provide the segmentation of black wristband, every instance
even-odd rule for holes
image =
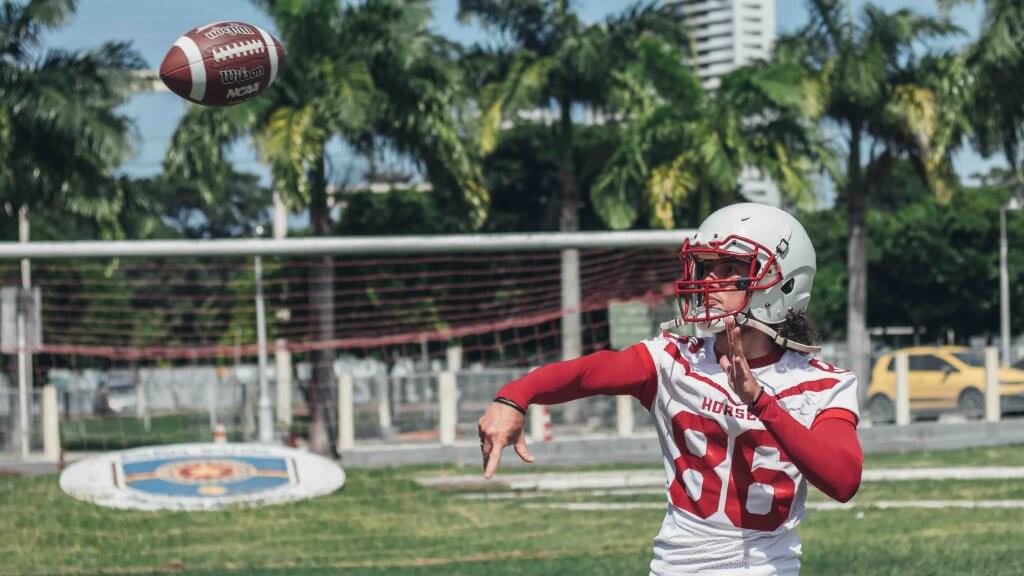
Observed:
[[[499,403],[509,406],[515,409],[524,415],[526,414],[526,409],[522,407],[517,403],[505,397],[498,396],[492,401]]]
[[[760,388],[757,394],[753,400],[748,404],[748,408],[752,411],[756,410],[756,406],[760,398],[764,393],[764,389]]]

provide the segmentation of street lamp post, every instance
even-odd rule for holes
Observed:
[[[1008,250],[1006,234],[1006,210],[1021,210],[1024,204],[1019,196],[1015,196],[1000,208],[1000,316],[1001,366],[1009,366],[1011,358],[1010,354],[1011,348],[1010,335],[1008,269]]]

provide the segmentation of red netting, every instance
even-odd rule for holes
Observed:
[[[337,436],[337,384],[340,374],[353,376],[356,435],[361,438],[437,439],[437,373],[445,367],[447,349],[459,345],[465,370],[459,377],[459,433],[472,434],[473,423],[501,385],[534,366],[562,359],[562,310],[560,252],[540,252],[348,257],[263,258],[262,263],[270,378],[279,434],[293,433],[277,408],[276,360],[283,350],[293,368],[286,381],[293,390],[290,409],[298,419],[309,419],[313,406],[321,406],[330,437]],[[150,443],[210,440],[215,424],[225,424],[233,439],[253,438],[256,429],[258,385],[254,260],[250,258],[145,259],[127,258],[112,260],[37,260],[32,263],[32,285],[40,291],[42,344],[31,347],[34,384],[54,383],[61,392],[62,440],[65,449],[101,450]],[[608,305],[611,300],[643,300],[653,307],[671,300],[672,284],[680,270],[674,249],[605,249],[580,251],[582,354],[609,347]],[[561,408],[553,410],[555,424],[594,421],[593,426],[610,426],[614,416],[610,399],[593,399],[565,419]],[[0,285],[20,285],[19,262],[0,262]],[[0,374],[14,374],[16,345],[3,343]],[[0,445],[10,446],[14,423],[0,424]],[[0,389],[13,390],[12,377]]]
[[[467,355],[483,361],[527,365],[535,358],[554,358],[559,354],[561,309],[560,254],[556,252],[391,257],[343,257],[263,260],[268,339],[285,339],[290,350],[297,353],[326,349],[388,354],[404,346],[461,341]],[[255,355],[255,283],[252,259],[154,260],[121,259],[114,261],[35,261],[32,266],[32,283],[42,291],[43,344],[34,353],[130,360],[230,358]],[[663,300],[679,270],[672,250],[597,250],[580,252],[584,352],[607,347],[607,304],[611,299],[644,299],[652,303]],[[0,284],[20,284],[18,262],[1,262]],[[320,321],[327,310],[333,311],[333,320]],[[331,299],[318,305],[316,297]]]

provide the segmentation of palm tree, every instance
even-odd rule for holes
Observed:
[[[1024,7],[1020,3],[1006,0],[988,0],[985,4],[985,13],[978,42],[968,50],[968,68],[973,79],[967,109],[973,129],[974,142],[984,155],[1002,152],[1009,165],[1012,178],[1018,191],[1024,184],[1022,136],[1024,132],[1024,102],[1020,97],[1021,85],[1020,80],[1024,67],[1024,47],[1019,39],[1020,30],[1024,29]],[[961,2],[948,1],[943,3],[947,6]]]
[[[582,105],[598,109],[605,107],[611,86],[611,72],[624,67],[633,58],[632,45],[641,35],[652,35],[675,47],[679,56],[685,55],[689,47],[687,34],[679,12],[671,6],[635,5],[622,14],[594,24],[584,23],[567,0],[459,0],[459,19],[465,21],[478,20],[486,27],[499,31],[507,41],[494,48],[477,50],[492,61],[492,67],[483,74],[481,148],[485,154],[494,150],[500,137],[503,123],[515,119],[517,114],[527,110],[545,113],[553,110],[555,116],[550,136],[555,143],[561,188],[560,231],[578,231],[579,198],[574,157],[574,108]]]
[[[676,49],[653,37],[644,37],[636,44],[635,63],[617,75],[619,82],[616,99],[627,121],[621,122],[619,144],[592,192],[595,208],[611,228],[629,228],[644,211],[650,227],[676,227],[675,215],[686,200],[696,200],[698,222],[719,205],[735,197],[743,170],[753,166],[779,183],[789,200],[804,206],[814,201],[810,170],[821,161],[828,168],[831,155],[817,135],[813,119],[821,111],[802,69],[793,63],[764,63],[743,67],[723,77],[720,85],[714,93],[705,90],[691,67],[681,60]]]
[[[871,197],[885,193],[883,184],[895,159],[903,157],[912,162],[921,176],[941,198],[951,193],[948,182],[952,174],[950,153],[958,143],[965,126],[960,112],[963,92],[962,58],[921,52],[920,45],[929,39],[951,35],[960,31],[945,18],[920,15],[905,9],[887,12],[872,4],[864,5],[860,18],[856,20],[841,0],[810,0],[809,5],[810,21],[800,30],[779,40],[775,56],[781,62],[797,62],[812,74],[822,98],[826,130],[839,130],[845,143],[846,164],[844,177],[838,181],[839,202],[846,206],[849,231],[847,268],[848,274],[847,337],[850,367],[867,382],[867,268],[865,216]]]
[[[312,235],[322,236],[333,233],[327,202],[327,145],[337,137],[370,158],[385,146],[412,157],[471,230],[483,223],[489,199],[474,154],[465,144],[467,137],[460,118],[462,95],[458,67],[453,65],[454,46],[428,31],[430,9],[427,0],[372,0],[352,5],[333,0],[254,0],[273,19],[288,53],[288,60],[274,86],[259,98],[233,108],[191,108],[177,129],[166,159],[168,170],[201,181],[211,197],[224,187],[230,168],[224,156],[228,146],[245,137],[251,138],[264,162],[270,165],[274,188],[284,194],[289,204],[309,207]],[[322,342],[334,339],[333,259],[326,256],[310,267],[311,309],[316,327],[314,338]],[[313,421],[310,443],[320,453],[328,449],[323,401],[333,379],[333,351],[323,350],[313,353]]]
[[[109,42],[88,51],[70,51],[42,48],[43,32],[58,28],[73,16],[77,3],[73,0],[31,0],[25,3],[6,0],[0,6],[0,196],[16,207],[59,206],[68,213],[98,223],[103,234],[117,236],[122,232],[116,218],[124,196],[115,182],[112,170],[133,152],[131,121],[117,110],[142,83],[135,73],[146,65],[128,43]]]
[[[573,113],[584,106],[599,110],[606,104],[611,82],[611,71],[623,68],[632,57],[631,47],[642,34],[655,36],[676,47],[681,57],[689,49],[687,33],[678,10],[671,6],[636,5],[621,14],[595,24],[584,23],[573,9],[570,0],[459,0],[459,18],[464,21],[476,20],[501,34],[503,42],[492,48],[480,48],[466,57],[470,64],[481,67],[481,150],[485,154],[495,150],[505,122],[516,121],[521,111],[541,112],[542,118],[553,112],[549,137],[556,152],[560,193],[559,230],[571,233],[579,228],[579,191],[575,158],[575,131]],[[562,359],[574,358],[581,353],[581,317],[578,311],[580,299],[578,250],[562,250],[561,269],[563,315],[561,321]],[[579,405],[569,406],[566,418],[572,422],[579,417]]]

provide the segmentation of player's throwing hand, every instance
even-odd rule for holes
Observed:
[[[733,317],[726,317],[724,321],[725,325],[725,332],[729,348],[728,352],[719,358],[719,363],[723,371],[727,374],[730,385],[744,403],[751,404],[757,400],[762,390],[760,385],[752,373],[744,353],[740,326],[737,325]]]
[[[509,444],[514,445],[515,450],[522,460],[528,463],[532,463],[534,458],[527,449],[524,431],[525,415],[518,410],[500,402],[492,402],[478,422],[478,427],[485,479],[490,479],[497,470],[502,451]]]

